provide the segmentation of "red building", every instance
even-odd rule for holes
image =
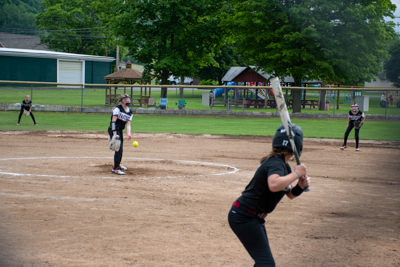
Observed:
[[[249,67],[231,67],[221,80],[225,83],[223,84],[229,84],[229,82],[234,82],[236,86],[237,85],[265,85],[268,81],[269,77],[270,76],[259,71],[256,71],[255,67],[247,66]]]
[[[231,67],[222,79],[225,85],[230,86],[228,85],[261,86],[266,86],[268,82],[269,75],[264,74],[260,71],[257,71],[255,67],[251,66],[245,67]],[[234,90],[229,90],[227,87],[224,92],[233,91],[231,99],[233,105],[237,106],[242,105],[246,108],[252,107],[259,108],[264,108],[269,102],[268,100],[270,96],[269,90],[263,89],[242,89],[234,88]],[[225,94],[225,100],[227,97],[225,92]]]

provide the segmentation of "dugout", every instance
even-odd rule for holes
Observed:
[[[112,62],[116,59],[112,57],[97,56],[81,54],[77,54],[40,50],[5,48],[0,48],[0,80],[22,81],[50,82],[83,84],[87,83],[98,84],[105,84],[104,76],[110,73],[112,68]]]

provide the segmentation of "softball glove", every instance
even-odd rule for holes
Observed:
[[[363,123],[362,121],[356,121],[354,125],[356,129],[360,129],[362,127]]]
[[[121,143],[120,136],[118,135],[114,135],[110,141],[110,142],[109,146],[110,150],[115,151],[119,151],[120,149]]]

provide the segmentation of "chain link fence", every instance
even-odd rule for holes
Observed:
[[[82,110],[86,107],[103,108],[113,108],[120,94],[128,94],[132,96],[133,109],[149,110],[156,109],[160,106],[161,98],[161,88],[166,86],[144,85],[87,85],[83,86],[48,83],[10,82],[0,81],[0,104],[17,104],[22,102],[26,95],[30,95],[34,106],[44,106],[49,105],[74,107]],[[167,88],[167,110],[199,110],[256,113],[276,112],[273,96],[269,87],[239,86],[176,86]],[[292,90],[301,90],[301,113],[312,114],[347,114],[351,104],[357,102],[365,113],[384,116],[388,118],[392,116],[400,116],[400,88],[343,88],[339,88],[291,87],[283,87],[288,105],[291,111],[292,95]],[[320,97],[323,89],[325,97]],[[110,95],[115,96],[112,100]]]

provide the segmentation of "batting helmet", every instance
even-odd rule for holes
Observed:
[[[283,125],[281,125],[277,130],[274,136],[273,141],[273,148],[285,148],[291,151],[293,151],[287,134],[285,129]],[[298,152],[299,156],[302,154],[303,144],[303,134],[302,129],[298,126],[294,124],[291,124],[292,133],[297,152]]]

